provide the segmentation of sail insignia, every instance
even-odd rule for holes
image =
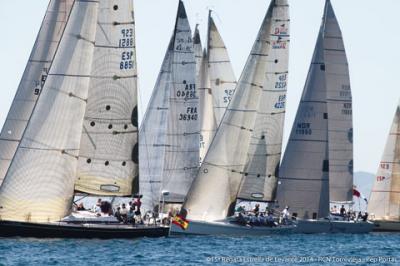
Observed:
[[[270,34],[273,22],[286,14],[287,1],[283,0],[272,1],[252,49],[242,74],[237,85],[232,99],[223,117],[198,174],[192,185],[182,208],[182,213],[186,213],[188,218],[193,220],[212,221],[223,219],[232,214],[242,178],[245,174],[243,171],[246,165],[248,149],[255,124],[257,112],[262,98],[262,88],[265,82],[267,72],[274,69],[267,69],[268,63],[264,55],[268,55],[271,48]],[[286,5],[277,5],[277,3]]]
[[[329,215],[329,200],[342,202],[351,200],[351,191],[353,182],[352,149],[352,140],[349,136],[352,129],[351,95],[347,61],[340,29],[332,8],[331,3],[327,1],[321,26],[305,86],[280,169],[277,196],[277,200],[281,206],[290,206],[292,213],[299,218],[312,219],[325,217]]]
[[[132,185],[138,171],[138,119],[137,96],[137,75],[134,20],[133,13],[133,3],[129,0],[119,0],[118,9],[114,10],[114,3],[107,1],[100,1],[90,85],[81,140],[79,160],[75,190],[94,195],[123,196],[129,196],[133,194]]]

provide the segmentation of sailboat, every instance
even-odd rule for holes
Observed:
[[[399,158],[400,154],[400,102],[397,107],[385,148],[379,167],[374,185],[370,197],[367,210],[370,214],[371,219],[376,225],[373,231],[400,231],[400,175],[399,166],[400,162]]]
[[[353,177],[353,140],[352,117],[352,102],[348,66],[341,32],[330,1],[326,0],[323,19],[306,83],[280,170],[277,195],[277,201],[281,207],[288,206],[294,217],[297,217],[297,232],[306,233],[331,232],[342,232],[361,233],[370,231],[372,227],[371,223],[342,220],[337,220],[330,217],[330,201],[338,203],[348,203],[352,201]]]
[[[147,210],[153,210],[157,212],[180,207],[199,168],[199,133],[200,129],[199,116],[199,99],[196,87],[196,63],[192,35],[188,19],[183,2],[179,1],[178,9],[175,26],[170,43],[167,50],[157,82],[152,95],[140,129],[140,160],[144,163],[140,163],[140,192],[143,196],[143,208]]]
[[[23,132],[0,189],[0,236],[106,238],[126,238],[146,236],[153,237],[168,235],[168,227],[160,226],[133,225],[114,223],[70,223],[62,219],[71,214],[71,207],[75,193],[86,193],[90,195],[131,196],[137,186],[138,150],[137,96],[135,38],[132,0],[122,0],[117,3],[102,1],[73,1],[70,13],[68,16],[45,80]],[[65,1],[52,0],[49,6],[56,6]]]
[[[226,46],[212,16],[212,12],[210,9],[208,17],[207,46],[204,50],[201,59],[198,63],[199,67],[198,78],[198,87],[200,102],[200,165],[206,154],[227,107],[231,100],[237,83]],[[197,30],[195,37],[195,51],[197,51],[196,58],[199,58],[200,52],[197,47],[201,46],[200,41],[200,37]]]
[[[252,158],[261,155],[255,153],[253,146],[258,139],[267,143],[275,144],[275,139],[268,140],[259,126],[266,128],[266,124],[260,125],[256,121],[261,121],[272,124],[271,126],[281,127],[280,118],[278,120],[270,119],[271,113],[280,113],[281,108],[284,104],[284,97],[279,104],[273,100],[280,99],[279,94],[285,95],[286,83],[282,83],[287,77],[289,38],[289,8],[287,0],[272,0],[248,59],[237,85],[231,101],[226,110],[198,174],[191,187],[180,213],[179,218],[186,219],[189,225],[180,227],[174,224],[171,227],[171,234],[187,234],[212,235],[216,234],[233,235],[259,235],[294,231],[295,225],[280,225],[276,227],[243,225],[235,221],[234,214],[234,208],[241,188],[242,180],[247,177],[254,175],[266,182],[265,172],[252,165],[264,161]],[[262,149],[266,148],[266,144],[260,144]],[[258,172],[247,172],[248,168]],[[268,157],[264,150],[263,158]],[[266,186],[268,190],[265,194],[269,193],[270,187]]]

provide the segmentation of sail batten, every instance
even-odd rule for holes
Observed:
[[[348,202],[352,200],[353,173],[352,157],[352,128],[351,93],[347,61],[340,29],[331,5],[327,0],[321,26],[305,86],[280,169],[277,201],[283,206],[290,206],[292,212],[300,218],[308,219],[325,217],[329,215],[329,201],[342,202]]]
[[[171,88],[171,67],[172,51],[167,49],[157,81],[146,111],[140,128],[139,149],[139,153],[141,164],[139,165],[140,175],[140,192],[143,196],[143,208],[147,210],[151,210],[159,204],[164,164],[165,148],[171,146],[166,142],[167,120],[167,116],[169,109],[168,99]],[[174,42],[172,38],[170,42]]]
[[[42,88],[48,75],[48,71],[50,67],[63,32],[72,7],[73,0],[51,0],[49,4],[39,32],[26,67],[17,90],[16,94],[0,134],[0,186],[10,166],[10,163],[16,152],[19,143],[25,130]]]
[[[199,143],[200,139],[199,112],[199,100],[196,85],[199,70],[197,62],[200,57],[195,57],[194,48],[194,43],[200,44],[200,40],[192,37],[191,31],[183,2],[179,1],[177,16],[174,30],[154,89],[140,129],[140,159],[145,162],[140,165],[140,191],[143,196],[143,209],[151,210],[159,205],[160,201],[168,203],[182,203],[197,170],[199,166]]]
[[[163,197],[165,202],[182,202],[191,184],[199,165],[199,137],[200,133],[199,116],[199,98],[196,86],[196,61],[191,30],[185,8],[183,2],[179,1],[178,11],[173,38],[173,47],[171,73],[172,86],[169,97],[169,108],[167,129],[166,142],[170,146],[165,148],[168,155],[164,157],[164,169],[172,169],[163,173],[162,190],[169,193]],[[193,152],[184,152],[186,151],[195,151]]]
[[[99,4],[99,11],[96,34],[89,91],[81,140],[79,160],[75,190],[95,195],[118,196],[131,196],[137,189],[138,161],[137,80],[137,71],[135,43],[136,39],[134,25],[134,12],[132,0],[119,0],[115,10],[115,3],[103,0]]]
[[[288,70],[290,31],[289,11],[286,5],[277,5],[282,8],[275,8],[275,16],[279,16],[280,19],[273,19],[271,27],[270,38],[271,48],[266,59],[270,61],[267,67],[268,70],[275,70],[266,72],[266,80],[262,86],[262,98],[266,100],[258,107],[255,125],[248,152],[248,161],[244,172],[246,174],[242,182],[238,198],[247,200],[268,202],[275,200],[275,194],[282,147],[283,129],[286,105],[286,97],[288,82]]]
[[[233,97],[226,110],[198,174],[192,185],[182,209],[183,214],[186,214],[188,219],[210,221],[223,219],[232,214],[232,210],[234,206],[244,172],[243,172],[247,159],[248,148],[256,119],[256,112],[260,105],[262,93],[262,87],[265,81],[267,71],[271,71],[268,67],[269,62],[268,58],[261,56],[269,53],[271,46],[269,42],[273,20],[279,16],[276,12],[276,3],[288,3],[284,0],[272,1],[261,27],[240,79],[236,87]]]
[[[22,138],[0,190],[0,215],[2,220],[41,222],[56,221],[63,217],[69,212],[73,196],[73,190],[80,145],[80,137],[89,85],[93,52],[98,8],[98,2],[91,2],[75,1],[58,48],[45,83]],[[66,74],[62,76],[50,75],[54,73]]]

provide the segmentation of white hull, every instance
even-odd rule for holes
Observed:
[[[117,218],[113,216],[101,214],[99,217],[96,213],[89,211],[75,211],[77,212],[72,212],[71,215],[70,215],[66,217],[61,220],[62,222],[75,223],[87,222],[88,223],[117,223],[119,222]]]
[[[391,221],[377,220],[373,220],[375,221],[371,221],[375,224],[375,228],[374,226],[373,231],[383,231],[381,232],[388,231],[394,231],[400,232],[400,221]]]
[[[304,233],[308,234],[315,233],[368,233],[373,230],[374,224],[370,222],[366,222],[358,221],[359,222],[351,221],[324,220],[313,220],[298,220],[297,222],[296,233]]]
[[[189,221],[188,229],[184,230],[177,226],[172,223],[170,230],[170,235],[221,235],[244,236],[258,236],[276,234],[281,234],[292,233],[295,229],[295,225],[289,226],[279,226],[275,227],[259,226],[244,226],[236,224],[229,223],[228,221],[217,221],[213,222],[195,221]]]

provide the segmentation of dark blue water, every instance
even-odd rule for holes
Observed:
[[[400,234],[388,233],[373,233],[362,235],[347,235],[343,234],[327,235],[296,235],[257,237],[185,237],[150,239],[146,238],[134,240],[71,240],[57,239],[47,240],[14,238],[16,239],[0,239],[0,265],[146,265],[214,265],[218,264],[229,265],[323,265],[400,265]]]

